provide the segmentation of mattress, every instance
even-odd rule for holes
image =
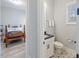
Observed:
[[[25,35],[24,34],[22,31],[12,31],[7,33],[7,37],[8,39],[21,37]]]

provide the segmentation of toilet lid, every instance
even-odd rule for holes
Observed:
[[[57,42],[56,40],[55,44],[56,46],[63,47],[64,46],[61,42]]]

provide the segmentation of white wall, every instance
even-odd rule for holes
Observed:
[[[69,40],[71,40],[75,41],[77,39],[73,38],[75,37],[76,25],[70,25],[66,24],[66,13],[67,3],[69,3],[73,1],[74,0],[55,0],[55,5],[54,9],[55,7],[54,12],[54,16],[56,27],[56,40],[60,41],[61,42],[65,45],[70,48],[75,49],[75,44],[73,42],[69,42]]]
[[[27,40],[27,54],[32,58],[36,58],[38,54],[36,53],[38,53],[37,48],[38,47],[37,42],[38,39],[37,36],[38,38],[37,33],[38,35],[37,29],[38,25],[37,24],[37,0],[28,0],[28,14],[27,27],[27,32],[28,30],[27,35],[28,33],[27,37],[28,35]]]
[[[1,10],[1,17],[3,18],[1,18],[3,25],[11,24],[11,25],[15,24],[13,25],[26,24],[26,12],[22,10],[13,8],[7,7],[2,7]]]
[[[0,3],[0,25],[2,25],[1,22],[1,0]],[[1,36],[0,38],[0,58],[1,56]],[[1,27],[0,26],[0,28],[1,28]],[[1,34],[1,33],[0,32],[0,34]]]
[[[49,21],[54,20],[54,0],[45,0],[47,5],[47,9],[46,12],[47,10],[46,15],[46,20]],[[52,34],[54,34],[54,27],[52,26],[47,25],[46,28],[47,33]],[[48,24],[48,23],[47,22],[47,24]]]
[[[0,58],[1,56],[1,36],[0,38]],[[0,24],[1,26],[1,6],[0,8]],[[2,27],[0,27],[0,28],[1,28]]]

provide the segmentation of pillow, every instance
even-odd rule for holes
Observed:
[[[8,28],[8,32],[15,31],[23,31],[22,28]]]

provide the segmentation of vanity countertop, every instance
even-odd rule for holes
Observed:
[[[54,37],[54,35],[45,35],[45,38],[44,39],[46,40],[50,38]]]

